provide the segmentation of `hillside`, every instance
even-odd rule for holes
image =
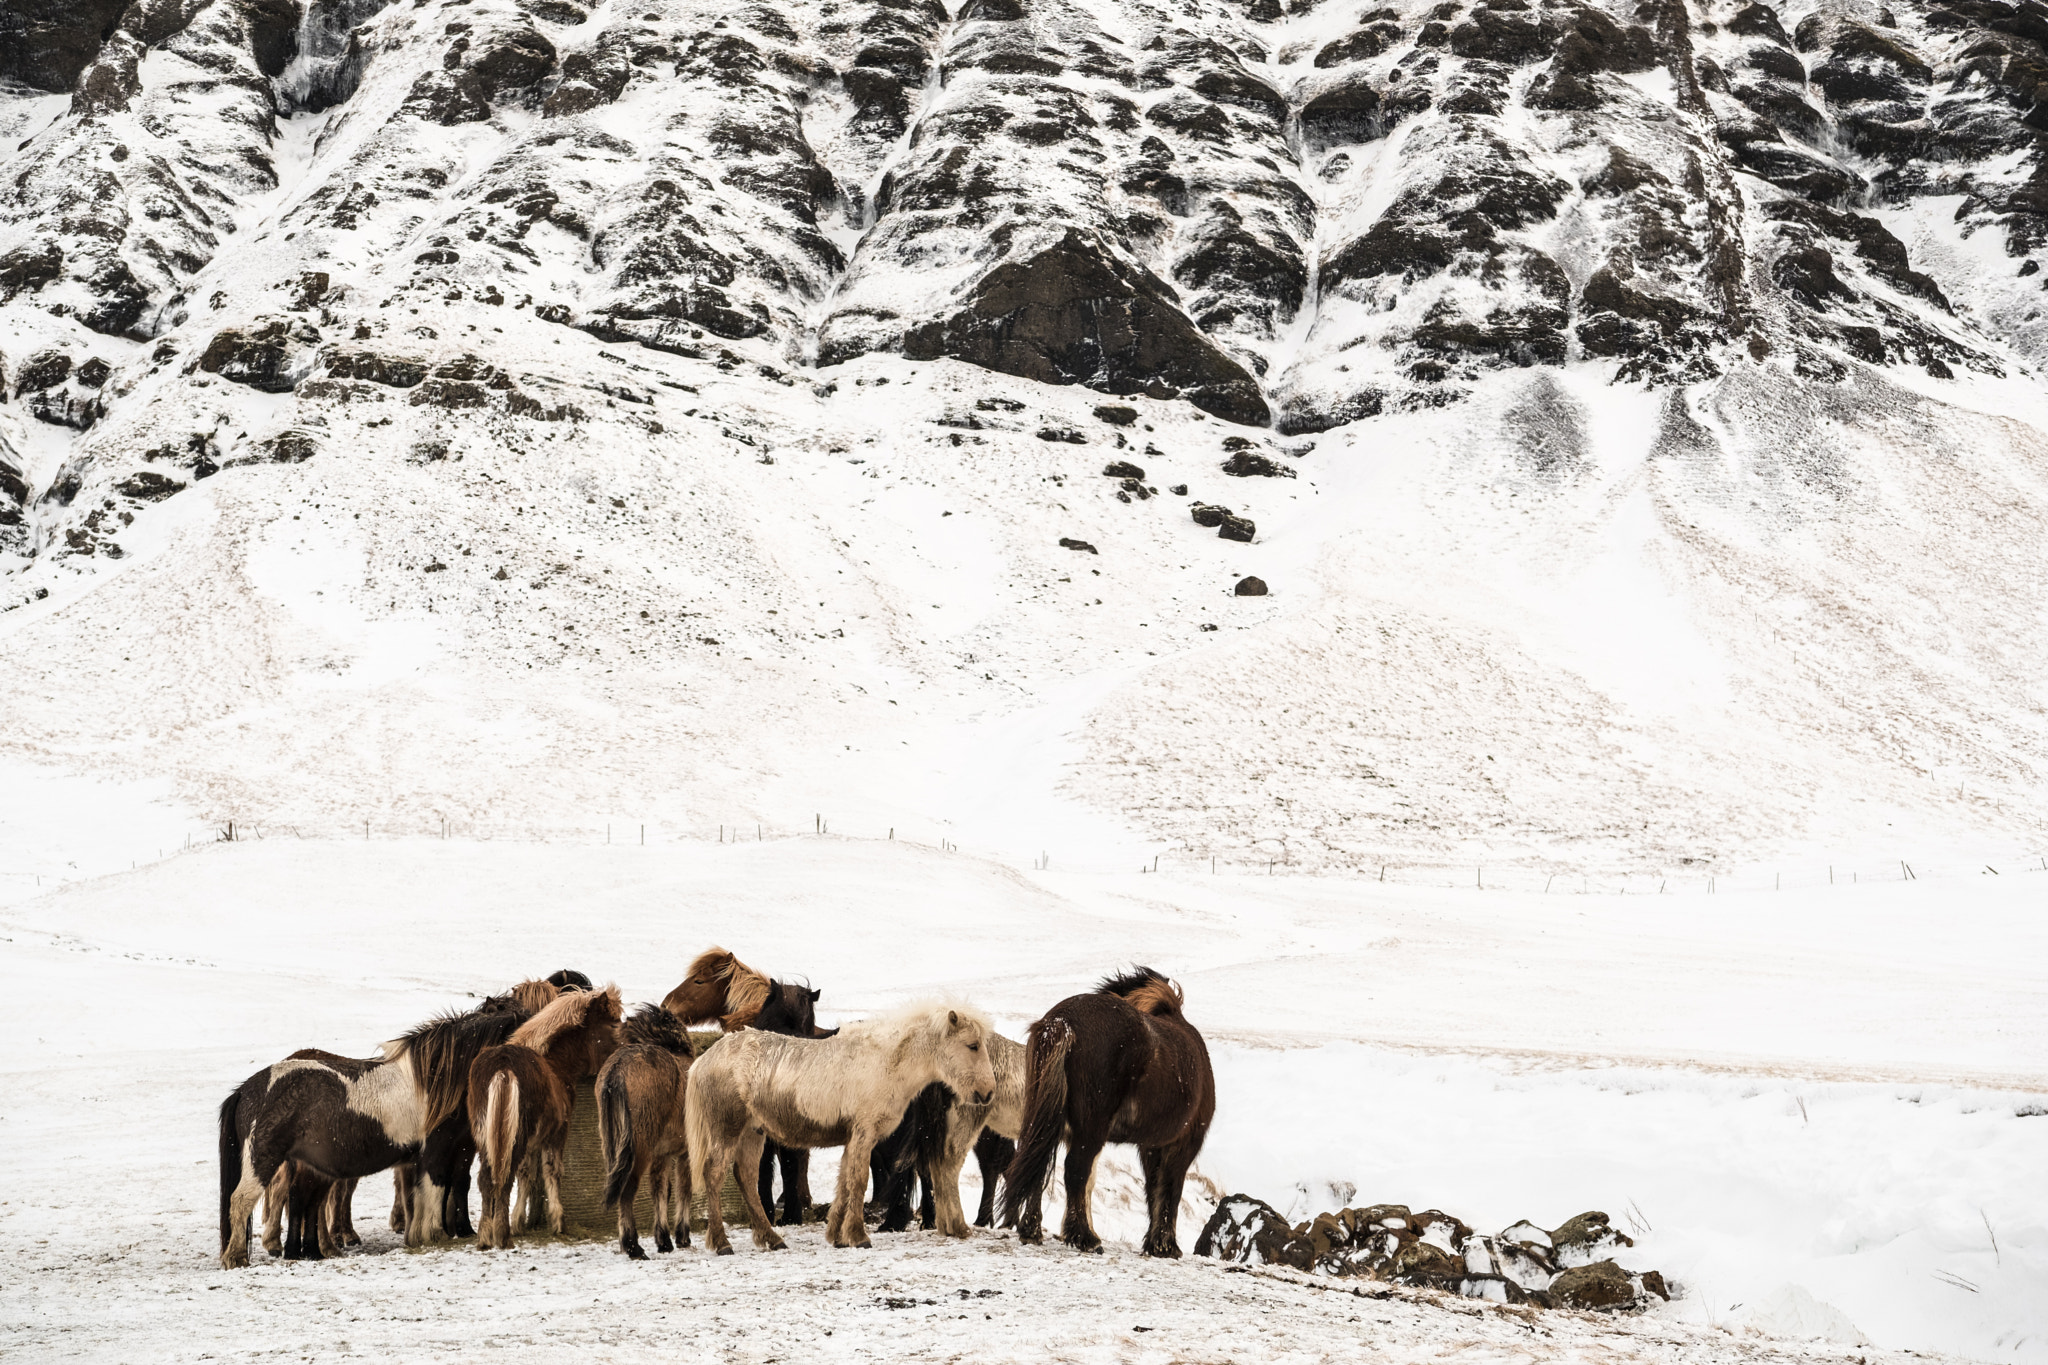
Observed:
[[[889,0],[817,4],[535,0],[0,1],[0,565],[0,753],[30,766],[166,779],[193,816],[317,832],[547,829],[632,820],[669,835],[723,824],[909,826],[1009,852],[1370,870],[1390,861],[1700,876],[1766,860],[2044,848],[2043,590],[2048,554],[2041,257],[2048,242],[2048,9],[2025,3],[1603,6],[1563,0],[1388,5]]]

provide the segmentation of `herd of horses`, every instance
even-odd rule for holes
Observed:
[[[691,1192],[706,1191],[706,1245],[730,1255],[719,1191],[728,1172],[736,1178],[757,1249],[782,1248],[775,1226],[804,1222],[812,1207],[807,1165],[813,1148],[844,1149],[824,1231],[833,1247],[869,1246],[870,1178],[883,1232],[910,1226],[915,1183],[920,1223],[955,1237],[971,1236],[958,1185],[970,1152],[979,1163],[983,1195],[974,1225],[1014,1227],[1021,1241],[1043,1242],[1041,1202],[1062,1142],[1066,1143],[1064,1242],[1084,1252],[1102,1248],[1090,1214],[1096,1160],[1109,1142],[1138,1147],[1149,1211],[1143,1253],[1175,1258],[1182,1185],[1214,1116],[1214,1081],[1205,1042],[1184,1016],[1182,990],[1150,967],[1117,974],[1047,1010],[1021,1044],[997,1034],[980,1012],[959,1002],[916,1004],[832,1030],[816,1026],[817,989],[764,976],[719,947],[700,954],[664,1001],[626,1012],[618,990],[566,969],[424,1022],[362,1059],[307,1048],[247,1078],[219,1107],[220,1264],[247,1266],[253,1212],[265,1204],[264,1246],[287,1259],[320,1259],[359,1242],[349,1212],[358,1180],[394,1170],[391,1225],[411,1248],[473,1236],[480,1248],[510,1248],[532,1208],[556,1234],[563,1230],[561,1179],[572,1111],[580,1083],[593,1080],[606,1206],[617,1206],[619,1245],[630,1258],[645,1259],[635,1206],[642,1187],[649,1193],[657,1252],[691,1245]],[[720,1036],[700,1052],[689,1029],[716,1023]],[[481,1199],[478,1225],[469,1223],[471,1167]]]

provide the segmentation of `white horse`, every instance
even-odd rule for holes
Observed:
[[[985,1041],[996,1082],[990,1102],[981,1105],[959,1097],[948,1111],[946,1142],[934,1170],[930,1174],[936,1229],[946,1235],[963,1238],[972,1235],[959,1195],[959,1174],[985,1128],[1014,1141],[1020,1134],[1023,1120],[1027,1056],[1026,1046],[990,1031]]]
[[[748,1028],[723,1036],[692,1065],[687,1086],[686,1121],[693,1187],[707,1192],[707,1245],[718,1254],[731,1254],[716,1191],[735,1162],[757,1248],[780,1249],[784,1243],[766,1219],[755,1177],[766,1138],[794,1148],[844,1147],[826,1232],[832,1246],[869,1246],[863,1207],[872,1147],[898,1125],[912,1099],[928,1085],[942,1082],[964,1101],[980,1106],[994,1103],[997,1083],[986,1044],[993,1032],[983,1015],[963,1005],[921,1003],[881,1018],[845,1026],[834,1038],[797,1038]]]

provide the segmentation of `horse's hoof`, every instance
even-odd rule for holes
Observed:
[[[646,1252],[638,1243],[627,1243],[621,1245],[629,1258],[635,1260],[644,1260],[648,1259]]]
[[[730,1256],[735,1254],[735,1250],[731,1245],[727,1245],[716,1248],[716,1254],[722,1256]]]

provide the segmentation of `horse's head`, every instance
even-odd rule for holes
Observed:
[[[806,1038],[820,1036],[816,1027],[814,1006],[820,992],[798,983],[770,981],[766,1002],[750,1022],[748,1026],[764,1031]]]
[[[601,991],[590,991],[594,998],[585,1019],[586,1074],[594,1075],[619,1047],[624,1011],[620,989],[616,984],[609,984]]]
[[[993,1101],[996,1082],[987,1044],[990,1029],[986,1021],[973,1012],[954,1007],[934,1019],[938,1034],[937,1061],[940,1080],[959,1098],[974,1105],[987,1105]]]
[[[587,991],[594,989],[592,980],[586,974],[567,968],[556,971],[547,977],[546,981],[560,991],[576,990]]]

